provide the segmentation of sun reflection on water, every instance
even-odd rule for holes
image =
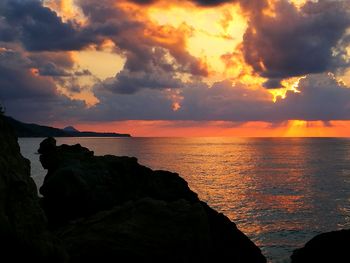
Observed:
[[[301,246],[316,234],[342,228],[350,228],[350,139],[312,138],[132,138],[128,139],[88,138],[60,138],[57,143],[73,144],[78,142],[94,151],[98,155],[109,154],[133,156],[138,157],[140,163],[156,169],[165,169],[177,172],[188,181],[191,188],[199,194],[200,198],[235,222],[240,229],[262,248],[263,253],[274,262],[279,262],[290,255],[292,250]],[[31,159],[33,168],[38,171],[38,156],[33,154],[40,143],[40,139],[22,139],[20,142],[24,155]]]

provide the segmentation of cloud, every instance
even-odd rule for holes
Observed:
[[[215,6],[229,2],[235,2],[232,0],[188,0],[188,2],[193,2],[199,5],[203,6],[207,6],[211,7]],[[128,0],[131,2],[142,5],[150,5],[159,2],[161,2],[161,0]],[[177,1],[172,1],[175,2]]]
[[[172,109],[172,102],[169,98],[166,90],[150,89],[142,89],[133,94],[118,94],[106,89],[102,86],[96,87],[96,95],[100,102],[93,107],[79,112],[80,120],[87,121],[103,121],[126,120],[136,120],[171,119],[176,119],[176,115]]]
[[[47,98],[54,97],[56,93],[56,88],[54,82],[48,78],[37,76],[35,74],[31,67],[31,61],[20,52],[9,49],[4,49],[0,51],[0,100],[5,101],[26,97],[27,98],[43,97]]]
[[[97,95],[101,102],[84,114],[84,120],[96,121],[136,120],[175,120],[198,121],[214,121],[212,120],[241,122],[252,121],[262,121],[278,123],[288,120],[307,120],[311,121],[346,120],[350,119],[350,88],[338,83],[332,75],[324,74],[319,74],[306,77],[300,81],[300,94],[290,91],[285,99],[279,99],[273,104],[271,95],[265,88],[253,89],[239,83],[235,85],[230,81],[217,82],[211,87],[198,83],[187,84],[184,88],[178,90],[181,97],[181,108],[176,111],[172,110],[172,99],[167,90],[144,89],[135,94],[117,94],[100,86],[97,91]]]
[[[62,18],[58,16],[58,14],[47,7],[44,7],[42,1],[36,0],[5,0],[0,14],[3,19],[1,23],[5,29],[5,33],[0,34],[0,41],[12,41],[16,40],[21,42],[28,51],[50,51],[73,50],[79,50],[92,43],[98,43],[101,41],[98,34],[93,34],[95,33],[92,28],[83,28],[74,21],[63,22]],[[11,27],[11,31],[7,30]]]
[[[70,54],[66,52],[62,52],[58,53],[52,52],[28,53],[16,45],[8,45],[5,47],[0,48],[0,102],[6,107],[8,114],[12,115],[23,120],[34,121],[54,120],[56,118],[60,119],[66,116],[74,116],[76,112],[83,112],[86,107],[85,102],[72,99],[63,94],[58,85],[64,86],[66,93],[70,93],[75,92],[79,93],[83,90],[75,81],[77,75],[90,76],[91,73],[83,69],[75,70],[75,64]]]
[[[176,73],[181,71],[178,64],[165,49],[159,48],[154,48],[151,52],[151,54],[146,54],[147,58],[140,61],[135,57],[130,56],[125,65],[123,70],[117,74],[114,78],[107,79],[104,83],[104,86],[111,91],[117,93],[131,94],[143,89],[169,89],[180,88],[185,85],[180,78],[176,76]]]
[[[140,72],[131,72],[128,70],[124,70],[118,74],[114,79],[110,79],[104,82],[104,86],[108,89],[116,93],[132,94],[142,89],[157,89],[180,88],[182,85],[182,81],[174,77],[173,75],[159,69],[155,69],[150,72],[138,71]]]
[[[153,88],[162,89],[181,86],[181,82],[178,78],[178,74],[189,74],[193,76],[207,76],[208,72],[207,65],[201,60],[190,55],[186,48],[186,39],[192,30],[184,25],[178,28],[168,25],[158,25],[151,21],[139,10],[134,11],[126,10],[115,4],[115,1],[104,1],[98,2],[91,0],[87,1],[78,1],[77,3],[81,8],[84,15],[89,18],[90,26],[94,28],[92,31],[103,34],[113,41],[117,47],[115,51],[126,58],[124,69],[116,75],[114,79],[109,79],[105,84],[107,87],[115,92],[126,93],[132,93],[144,88]],[[149,1],[137,1],[138,3],[149,4]]]
[[[309,1],[299,9],[292,2],[285,0],[266,1],[262,0],[240,0],[234,1],[216,0],[212,1],[198,0],[192,0],[191,2],[203,7],[215,8],[215,6],[227,3],[236,3],[240,5],[248,22],[248,27],[243,39],[242,48],[245,62],[251,66],[256,74],[267,79],[263,86],[267,88],[280,88],[282,80],[292,77],[329,71],[335,72],[349,66],[346,49],[350,42],[347,30],[350,25],[350,5],[344,0],[337,1],[327,0],[314,2]],[[139,4],[150,5],[160,1],[131,1]],[[179,4],[175,0],[173,4]]]
[[[199,6],[206,7],[213,7],[224,4],[229,3],[237,3],[241,5],[244,9],[260,9],[266,6],[267,3],[266,0],[187,0],[187,2],[191,2]],[[142,5],[149,5],[154,4],[160,2],[162,2],[162,0],[129,0],[129,2],[131,2]],[[178,1],[174,0],[172,4],[178,4],[181,2],[186,2],[184,1]],[[163,0],[163,2],[168,3],[172,1],[165,1]]]
[[[300,81],[301,93],[290,92],[285,99],[278,99],[276,103],[272,102],[270,93],[263,88],[253,90],[242,84],[233,85],[230,81],[217,82],[211,87],[198,83],[193,83],[183,88],[172,91],[155,89],[142,89],[132,94],[122,94],[113,92],[100,85],[96,87],[95,93],[100,102],[93,107],[87,108],[77,102],[66,103],[66,108],[62,108],[56,113],[51,110],[52,114],[51,119],[59,121],[76,120],[83,122],[106,122],[130,120],[162,120],[185,121],[225,121],[242,123],[252,121],[261,121],[276,124],[283,123],[288,120],[326,121],[333,120],[348,120],[350,116],[350,104],[348,99],[350,95],[350,88],[340,84],[330,75],[324,74],[311,76]],[[181,106],[176,112],[173,108],[174,98],[175,93]]]
[[[59,121],[72,120],[76,121],[81,118],[81,114],[86,108],[84,102],[70,99],[62,95],[58,94],[54,97],[46,98],[40,97],[28,98],[19,98],[11,100],[6,100],[4,104],[6,108],[6,114],[10,116],[14,117],[22,121],[32,123],[45,124],[53,123]]]
[[[333,120],[346,120],[350,119],[350,104],[349,100],[350,96],[350,88],[336,81],[333,75],[329,74],[317,74],[308,77],[300,81],[299,88],[301,92],[300,93],[288,92],[286,99],[277,101],[276,108],[275,119],[279,120],[283,120],[287,119],[292,120],[298,119],[299,120],[320,120],[324,121]]]
[[[325,72],[336,72],[349,67],[349,56],[346,50],[350,43],[348,31],[350,24],[349,4],[345,1],[310,1],[299,9],[287,0],[266,1],[262,0],[211,1],[199,0],[177,1],[163,1],[163,3],[188,6],[194,10],[208,8],[227,3],[239,4],[247,23],[247,29],[242,42],[237,49],[232,48],[231,62],[239,68],[253,68],[251,78],[262,77],[266,79],[263,87],[249,86],[238,79],[231,80],[220,79],[210,87],[202,81],[210,76],[205,56],[197,58],[189,52],[188,41],[194,34],[195,28],[184,23],[173,25],[159,24],[147,15],[148,6],[161,1],[128,0],[139,5],[125,5],[126,1],[104,0],[80,0],[74,1],[84,18],[84,23],[73,17],[61,17],[62,13],[51,9],[38,0],[6,0],[0,2],[0,100],[4,101],[10,113],[23,119],[30,118],[34,121],[48,119],[52,120],[77,119],[89,121],[143,120],[224,121],[264,121],[276,123],[294,119],[311,120],[350,120],[350,110],[349,105],[350,89]],[[104,50],[107,39],[110,44],[110,50],[125,59],[125,66],[115,76],[104,81],[99,80],[89,71],[78,66],[71,51],[92,50]],[[300,93],[289,91],[286,98],[272,102],[272,96],[267,89],[280,87],[285,78],[308,75],[299,84]],[[93,96],[90,91],[92,84],[97,103],[94,107],[87,108],[84,102],[75,100],[78,96],[83,101],[85,96]],[[246,63],[240,60],[233,61],[243,55]]]
[[[350,9],[345,1],[329,1],[307,2],[300,11],[291,3],[285,0],[276,1],[274,6],[275,10],[273,15],[269,15],[262,13],[257,14],[250,17],[250,24],[244,36],[243,47],[245,59],[259,75],[268,79],[264,86],[268,88],[273,88],[280,87],[280,81],[285,78],[329,71],[335,72],[339,67],[343,67],[347,64],[344,58],[338,50],[344,49],[350,42],[344,40],[341,45],[337,45],[343,40],[347,30],[350,26]]]
[[[261,120],[265,117],[266,112],[271,111],[272,103],[272,99],[271,95],[263,89],[254,90],[242,84],[233,85],[231,81],[225,80],[227,81],[217,82],[211,87],[195,86],[189,87],[181,94],[184,98],[181,104],[181,108],[177,113],[182,120],[200,120],[202,121],[215,120],[244,121]]]
[[[66,69],[64,70],[70,69],[74,67],[75,62],[71,53],[67,52],[54,52],[50,51],[52,52],[33,52],[28,54],[28,58],[32,61],[34,67],[40,68],[47,64],[47,63],[51,63],[55,65],[55,67],[62,69],[61,70]]]
[[[85,107],[83,102],[70,99],[57,92],[56,82],[49,76],[42,76],[32,67],[38,63],[25,55],[24,51],[6,48],[0,48],[0,103],[5,106],[7,114],[25,121],[43,123],[64,118],[64,116],[73,116],[75,112],[82,112]],[[54,61],[62,66],[65,63],[61,53]]]

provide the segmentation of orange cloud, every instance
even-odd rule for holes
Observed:
[[[15,52],[5,52],[6,48],[0,48],[4,82],[8,83],[6,75],[17,76],[18,69],[22,67],[32,80],[46,80],[59,96],[63,94],[74,104],[79,99],[79,105],[91,106],[88,113],[85,108],[75,113],[86,120],[158,119],[163,120],[215,120],[204,124],[177,122],[155,122],[161,134],[169,134],[170,127],[180,134],[198,134],[249,135],[254,133],[259,135],[294,136],[313,134],[336,134],[340,129],[314,122],[291,121],[278,126],[272,126],[267,123],[249,122],[245,125],[230,125],[216,120],[248,121],[252,120],[279,121],[294,119],[316,120],[349,119],[347,98],[350,90],[341,83],[349,83],[350,72],[344,68],[350,57],[350,49],[342,47],[348,44],[347,34],[350,23],[345,1],[324,1],[284,0],[207,1],[203,0],[174,1],[108,0],[101,1],[91,0],[47,0],[42,2],[34,1],[13,3],[7,0],[8,9],[2,23],[14,40],[6,45],[17,47],[18,59],[13,59]],[[318,75],[327,72],[342,74],[342,81],[328,81]],[[136,121],[140,134],[149,134]],[[178,124],[178,129],[171,124]]]

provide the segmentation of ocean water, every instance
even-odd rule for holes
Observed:
[[[136,156],[141,164],[157,169],[163,169],[177,172],[188,181],[190,187],[199,194],[200,198],[235,222],[239,228],[260,247],[270,262],[288,262],[291,252],[319,233],[346,228],[350,228],[350,139],[334,138],[58,138],[58,143],[74,144],[79,143],[95,151],[96,155],[112,154],[126,156]],[[19,140],[23,155],[32,161],[32,174],[39,187],[42,183],[45,173],[39,162],[39,156],[35,154],[42,139],[24,138]]]

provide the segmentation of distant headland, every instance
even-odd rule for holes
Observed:
[[[3,116],[7,121],[14,129],[18,137],[131,137],[131,134],[125,134],[109,132],[104,132],[80,131],[73,127],[74,126],[69,126],[62,129],[46,126],[35,124],[24,123],[13,118],[8,116]]]

